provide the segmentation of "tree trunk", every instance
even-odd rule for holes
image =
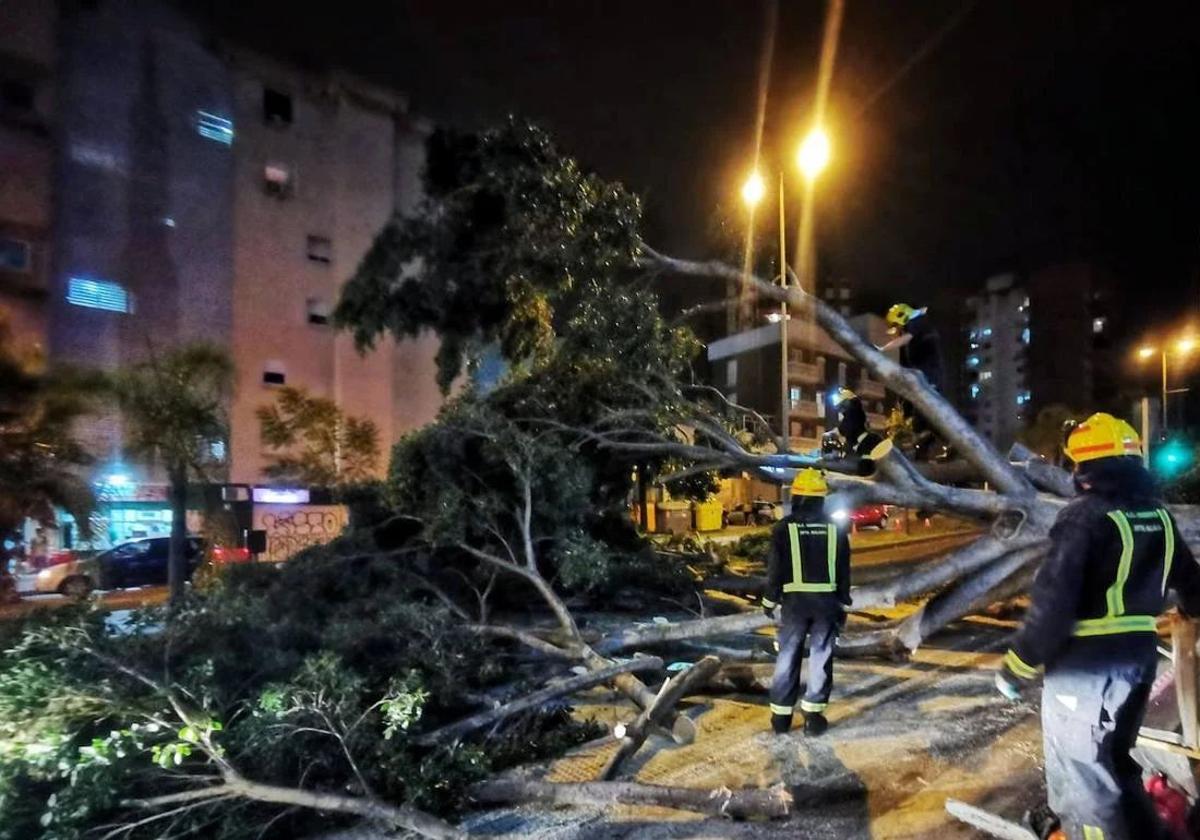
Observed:
[[[168,469],[170,507],[172,515],[168,555],[168,577],[169,599],[171,607],[178,607],[184,599],[186,582],[189,576],[186,538],[187,534],[187,497],[188,489],[186,468],[176,465]]]
[[[747,819],[761,818],[784,819],[792,812],[793,800],[789,791],[780,784],[768,790],[750,789],[701,789],[659,786],[625,782],[552,783],[536,780],[498,779],[480,783],[472,788],[471,795],[475,801],[485,804],[538,803],[548,805],[566,805],[608,807],[618,804],[658,806],[724,817]]]

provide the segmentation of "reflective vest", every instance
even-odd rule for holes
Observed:
[[[804,523],[788,522],[787,526],[791,575],[783,586],[783,593],[828,593],[837,591],[837,554],[838,536],[836,527],[828,523]]]
[[[1102,573],[1103,563],[1089,562],[1088,575],[1106,574],[1101,583],[1108,583],[1103,592],[1103,603],[1081,604],[1081,613],[1096,616],[1076,621],[1073,636],[1084,637],[1139,632],[1155,632],[1157,615],[1162,611],[1175,551],[1175,534],[1172,521],[1164,508],[1136,511],[1114,510],[1107,513],[1119,537],[1119,554],[1114,565]],[[1093,591],[1093,601],[1099,601],[1099,592]]]

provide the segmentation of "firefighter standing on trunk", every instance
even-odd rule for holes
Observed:
[[[799,470],[792,484],[792,512],[772,531],[763,609],[770,617],[779,614],[778,655],[770,693],[771,725],[776,734],[788,732],[799,696],[801,667],[806,639],[809,647],[809,675],[807,687],[799,706],[804,715],[804,732],[810,735],[821,735],[828,725],[824,714],[831,694],[835,640],[845,617],[844,607],[849,605],[850,551],[847,534],[837,528],[823,508],[828,487],[822,472],[811,468]]]
[[[1154,481],[1141,462],[1141,443],[1131,425],[1110,415],[1099,412],[1071,431],[1064,451],[1074,461],[1077,498],[1061,511],[1050,533],[1053,548],[1035,577],[1029,610],[995,679],[999,690],[1014,700],[1044,666],[1042,713],[1046,781],[1049,803],[1070,840],[1148,840],[1166,835],[1143,788],[1140,769],[1129,755],[1142,721],[1156,665],[1156,617],[1163,611],[1168,590],[1175,590],[1187,615],[1200,615],[1200,570],[1165,507]]]

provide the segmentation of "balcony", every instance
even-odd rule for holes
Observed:
[[[807,384],[823,384],[823,372],[821,366],[815,363],[809,363],[797,361],[789,361],[788,368],[789,381]]]
[[[790,414],[792,418],[804,420],[823,420],[823,416],[814,400],[808,399],[793,401],[791,405]]]
[[[865,378],[860,378],[854,388],[854,390],[859,396],[869,400],[883,400],[886,396],[886,389],[884,385],[876,380]]]

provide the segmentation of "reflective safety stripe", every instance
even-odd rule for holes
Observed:
[[[803,712],[814,713],[820,713],[825,711],[829,704],[825,702],[814,702],[802,699],[800,707]]]
[[[779,605],[769,598],[763,597],[761,601],[761,605],[766,608],[770,609]]]
[[[1105,840],[1105,835],[1102,829],[1096,826],[1088,825],[1083,825],[1083,834],[1084,840]]]
[[[1108,589],[1106,595],[1108,617],[1121,616],[1124,612],[1124,587],[1130,572],[1134,546],[1133,534],[1126,516],[1122,511],[1109,511],[1108,516],[1116,524],[1122,543],[1122,549],[1118,564],[1117,574],[1113,583]]]
[[[793,715],[793,706],[778,705],[771,702],[770,709],[772,714],[781,715]]]
[[[788,523],[789,539],[793,580],[783,586],[783,591],[791,593],[802,592],[832,592],[836,590],[837,531],[832,525],[826,525],[827,543],[828,582],[805,582],[803,575],[802,555],[799,536],[799,526],[795,523]]]
[[[1175,540],[1173,524],[1167,512],[1160,508],[1157,513],[1163,524],[1164,530],[1164,561],[1161,593],[1165,595],[1175,551]]]
[[[1011,671],[1021,678],[1027,679],[1031,679],[1037,676],[1037,670],[1033,667],[1024,662],[1014,650],[1009,649],[1005,656],[1004,661]]]
[[[1072,634],[1077,637],[1093,636],[1137,632],[1156,632],[1156,617],[1143,615],[1129,615],[1077,621]]]

